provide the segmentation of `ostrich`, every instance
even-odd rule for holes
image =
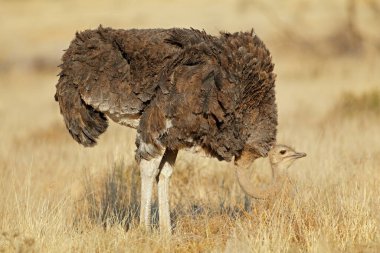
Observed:
[[[279,187],[277,168],[290,165],[295,159],[305,155],[285,146],[275,146],[277,121],[277,110],[275,100],[275,76],[270,54],[263,43],[254,32],[222,33],[218,36],[212,36],[194,29],[144,29],[118,30],[100,27],[78,33],[63,56],[55,98],[58,103],[67,128],[74,139],[86,147],[95,145],[99,135],[105,131],[108,125],[108,118],[120,124],[137,129],[135,158],[140,167],[141,183],[140,225],[150,228],[152,191],[153,183],[158,182],[159,214],[160,230],[171,232],[168,191],[169,182],[178,151],[184,148],[199,147],[211,156],[224,161],[234,161],[238,180],[245,193],[255,198],[264,198],[274,195]],[[244,170],[257,158],[267,156],[271,149],[270,155],[275,181],[264,190],[254,187],[247,180]]]

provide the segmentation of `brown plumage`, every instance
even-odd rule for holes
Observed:
[[[212,156],[222,160],[230,161],[234,158],[237,167],[244,168],[258,157],[267,156],[276,139],[277,113],[274,88],[275,78],[270,54],[260,39],[252,32],[222,33],[217,37],[211,36],[201,31],[190,29],[117,30],[100,27],[96,30],[88,30],[77,34],[64,55],[60,76],[55,97],[58,102],[67,127],[74,139],[85,146],[95,146],[98,136],[104,132],[108,126],[107,117],[116,122],[137,129],[136,156],[141,172],[141,192],[140,223],[148,227],[150,223],[152,190],[154,181],[158,183],[160,228],[170,232],[169,191],[169,183],[178,150],[183,148],[200,147]],[[254,197],[266,196],[260,190],[250,186],[249,181],[242,179],[241,170],[237,170],[237,177],[245,192]],[[273,185],[267,191],[272,191]]]
[[[250,160],[267,155],[276,138],[277,115],[274,86],[275,79],[270,53],[254,32],[221,33],[218,38],[194,29],[177,29],[117,30],[99,27],[95,30],[87,30],[77,34],[64,55],[60,76],[55,97],[58,102],[67,127],[74,139],[85,146],[93,146],[98,136],[107,129],[107,117],[118,122],[138,129],[136,160],[149,159],[163,153],[164,149],[177,150],[185,147],[200,146],[211,155],[221,160],[230,161],[234,156],[236,161]]]

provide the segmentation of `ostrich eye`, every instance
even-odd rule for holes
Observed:
[[[281,149],[280,154],[282,154],[282,155],[286,153],[286,150],[282,150]]]

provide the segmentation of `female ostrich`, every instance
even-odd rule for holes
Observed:
[[[221,33],[218,38],[194,29],[183,29],[117,30],[100,27],[96,30],[87,30],[77,34],[64,55],[55,98],[58,102],[67,128],[74,139],[84,146],[92,146],[96,144],[97,137],[105,131],[108,125],[107,117],[118,123],[137,129],[136,144],[137,148],[135,157],[141,169],[141,195],[140,224],[150,227],[152,187],[156,179],[158,183],[160,230],[170,231],[170,222],[168,194],[169,182],[178,150],[196,146],[200,147],[210,155],[221,160],[230,161],[234,159],[237,169],[237,176],[240,184],[246,193],[253,197],[265,198],[276,192],[279,185],[275,180],[264,192],[248,183],[241,168],[245,168],[257,158],[267,156],[276,139],[277,113],[275,101],[275,76],[270,54],[263,43],[253,32],[243,33]],[[304,155],[284,146],[274,146],[272,159],[283,156],[283,164],[287,164]]]

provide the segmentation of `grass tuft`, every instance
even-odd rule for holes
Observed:
[[[107,172],[106,176],[98,181],[94,180],[91,176],[87,175],[84,181],[84,196],[80,202],[79,202],[77,214],[78,217],[86,218],[91,223],[101,225],[106,229],[114,225],[121,225],[125,230],[129,230],[132,224],[136,222],[138,217],[139,209],[138,197],[136,195],[137,191],[133,182],[137,180],[131,178],[135,172],[133,167],[126,168],[123,161],[120,162],[115,162],[111,170]]]

